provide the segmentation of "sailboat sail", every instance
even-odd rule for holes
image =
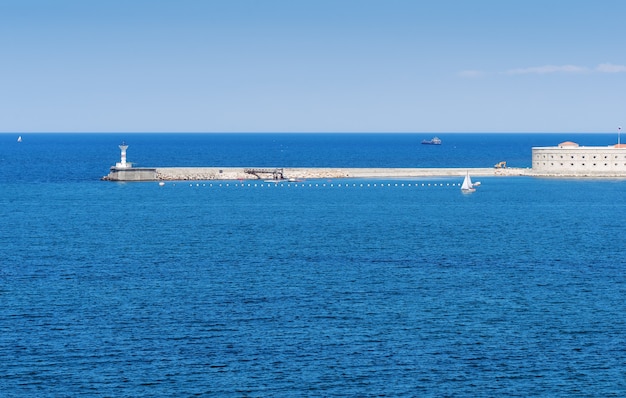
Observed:
[[[471,192],[475,191],[475,189],[472,182],[468,172],[465,177],[462,184],[461,189],[463,191],[467,192]]]

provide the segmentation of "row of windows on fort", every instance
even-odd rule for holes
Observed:
[[[572,163],[568,164],[571,166],[575,166],[577,164],[572,162]],[[604,163],[603,165],[604,167],[608,167],[609,165],[608,163]],[[598,164],[596,163],[592,163],[592,166],[598,166]],[[540,164],[546,167],[546,163],[544,162]],[[585,163],[581,163],[580,166],[586,166],[586,164]],[[554,166],[556,164],[554,163],[550,163],[550,166]],[[560,163],[559,165],[564,167],[564,163]],[[614,166],[618,166],[619,165],[618,163],[614,163]],[[540,162],[536,162],[537,166],[539,163]],[[624,163],[623,166],[626,166],[626,163]]]
[[[539,156],[541,156],[545,159],[547,155],[541,155],[537,155],[537,158],[539,158]],[[600,156],[594,155],[590,158],[595,159],[599,157]],[[572,159],[574,159],[577,157],[574,155],[570,155],[571,160]],[[564,155],[560,155],[559,157],[560,159],[564,159],[565,157]],[[609,157],[608,155],[604,155],[603,157],[604,159],[608,159]],[[582,160],[583,159],[586,159],[586,155],[581,155]],[[552,159],[556,156],[554,155],[550,155],[550,158]],[[618,159],[618,155],[615,155],[614,159]],[[626,155],[624,155],[625,160],[626,159]]]

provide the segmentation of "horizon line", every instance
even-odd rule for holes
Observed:
[[[479,131],[475,130],[461,131],[455,131],[32,131],[28,132],[12,131],[0,131],[0,134],[27,135],[28,134],[432,134],[436,135],[451,134],[617,134],[617,131]]]

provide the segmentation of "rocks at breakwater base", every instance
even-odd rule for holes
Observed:
[[[173,167],[169,168],[157,168],[157,176],[158,180],[230,180],[253,179],[257,179],[257,177],[244,172],[244,168],[222,168],[196,167],[176,168]]]
[[[408,178],[431,177],[464,176],[468,170],[472,176],[521,175],[529,175],[529,169],[518,169],[468,168],[282,168],[283,179],[318,179],[351,178]],[[261,179],[260,176],[246,173],[244,168],[157,168],[158,180],[250,180]],[[266,179],[272,179],[269,174]]]
[[[102,180],[115,181],[153,181],[158,180],[157,169],[155,168],[142,168],[122,167],[118,167],[114,166],[113,168],[112,166],[108,175],[103,177]]]
[[[531,169],[513,168],[502,169],[486,168],[285,168],[281,169],[283,179],[325,179],[348,178],[409,178],[432,177],[453,177],[464,176],[468,170],[472,176],[514,176],[533,175]],[[273,175],[254,174],[248,173],[250,169],[239,167],[168,167],[164,168],[144,169],[131,168],[123,170],[113,170],[103,179],[114,181],[174,181],[197,180],[244,180],[273,179]]]

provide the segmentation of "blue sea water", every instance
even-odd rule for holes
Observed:
[[[625,180],[481,177],[482,185],[473,195],[460,194],[458,178],[322,180],[277,184],[231,181],[168,182],[163,188],[155,183],[113,183],[99,180],[119,158],[118,143],[127,141],[129,159],[142,166],[490,167],[501,159],[517,167],[531,167],[530,148],[572,140],[584,145],[610,145],[615,137],[599,134],[441,134],[443,146],[421,146],[422,134],[30,134],[19,145],[14,134],[0,134],[0,353],[0,396],[53,396],[626,396],[626,289]]]

